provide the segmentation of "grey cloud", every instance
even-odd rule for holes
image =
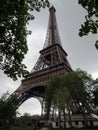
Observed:
[[[77,0],[61,0],[63,1],[57,0],[51,0],[56,9],[56,14],[59,31],[62,43],[64,49],[68,54],[68,59],[73,69],[80,68],[87,71],[88,73],[92,74],[96,73],[96,79],[98,75],[98,51],[95,49],[94,44],[94,43],[98,37],[90,34],[89,36],[81,38],[78,36],[78,32],[81,25],[84,21],[84,17],[86,13],[84,9],[79,5],[78,6]],[[25,62],[27,66],[29,71],[31,71],[39,56],[39,51],[43,48],[46,36],[47,29],[48,23],[49,13],[48,9],[45,9],[40,12],[41,13],[36,13],[34,12],[35,17],[36,17],[34,21],[31,21],[29,26],[27,27],[32,30],[32,35],[28,36],[28,43],[29,51],[24,60],[24,64]],[[0,71],[0,94],[7,90],[14,91],[20,84],[20,80],[16,82],[13,81],[8,78]],[[33,113],[35,108],[40,114],[40,110],[38,110],[36,109],[40,107],[39,106],[36,106],[38,103],[34,103],[37,104],[35,105],[30,104],[30,102],[28,100],[27,103],[20,107],[20,109],[19,109],[21,113],[26,112],[30,113],[29,112]],[[35,106],[35,107],[33,110],[31,109]]]

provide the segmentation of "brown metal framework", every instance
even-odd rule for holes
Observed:
[[[22,82],[20,86],[14,93],[16,94],[20,101],[18,105],[20,105],[25,101],[30,98],[33,97],[37,98],[40,102],[43,109],[43,103],[44,93],[46,86],[46,84],[50,78],[54,75],[60,75],[58,76],[64,75],[64,74],[72,71],[72,69],[67,59],[67,54],[62,47],[60,38],[57,25],[55,13],[56,11],[54,7],[53,6],[49,9],[50,13],[48,27],[46,38],[45,42],[44,47],[40,52],[40,56],[34,67],[31,72],[26,78],[22,80]]]

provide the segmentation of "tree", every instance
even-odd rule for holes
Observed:
[[[93,81],[90,75],[86,72],[79,69],[77,69],[77,70],[67,74],[63,77],[63,81],[65,85],[69,91],[71,96],[72,96],[73,104],[74,107],[75,105],[74,109],[75,107],[74,111],[72,109],[72,112],[79,113],[83,115],[84,121],[84,126],[86,127],[87,125],[86,116],[85,114],[87,113],[92,114],[90,113],[94,113],[93,105],[93,101],[92,97],[91,88]]]
[[[98,116],[98,79],[96,79],[95,81],[94,79],[93,88],[93,99],[96,113]]]
[[[45,110],[47,117],[47,119],[49,119],[49,115],[50,115],[51,108],[53,105],[53,103],[54,95],[57,89],[59,88],[60,84],[60,77],[58,76],[55,76],[51,77],[51,78],[47,84],[47,86],[45,90]]]
[[[20,119],[21,125],[26,126],[30,123],[31,123],[32,119],[31,115],[27,113],[24,113],[24,115],[20,117]]]
[[[70,111],[72,104],[71,96],[68,90],[64,84],[63,86],[59,86],[59,87],[56,91],[54,95],[53,103],[54,103],[55,108],[57,108],[60,115],[59,116],[59,128],[61,125],[60,121],[61,119],[60,118],[62,117],[60,116],[62,112],[63,114],[64,124],[64,128],[66,128],[66,115],[65,111]]]
[[[81,113],[83,115],[85,123],[85,126],[87,126],[86,118],[85,114],[87,113],[92,114],[90,113],[94,113],[94,108],[93,110],[94,105],[92,96],[93,94],[92,92],[93,80],[90,75],[86,72],[79,69],[76,69],[78,70],[65,74],[64,76],[58,77],[52,77],[49,82],[45,92],[46,111],[48,114],[49,116],[51,108],[55,110],[58,110],[59,123],[59,127],[60,127],[60,123],[61,113],[63,113],[64,117],[64,121],[65,119],[65,111],[66,109],[69,113],[69,118],[71,121],[70,111],[74,112],[75,113]],[[65,126],[66,128],[66,123]]]
[[[62,84],[65,82],[62,82],[63,78],[58,76],[55,76],[51,78],[48,83],[45,91],[45,111],[48,116],[47,117],[47,118],[52,117],[48,115],[51,115],[53,116],[52,119],[54,119],[54,116],[55,112],[59,113],[58,114],[59,127],[61,127],[61,114],[63,114],[64,123],[64,127],[66,127],[65,109],[66,110],[68,110],[70,114],[70,112],[72,107],[72,103],[71,96],[65,84]],[[52,113],[50,114],[50,113],[52,109]]]
[[[79,110],[81,111],[79,112],[87,111],[89,114],[92,110],[92,100],[91,93],[92,95],[91,89],[92,83],[93,81],[90,75],[86,72],[79,69],[76,70],[76,71],[69,73],[68,74],[64,76],[64,83],[68,89],[72,97],[72,98],[76,105],[78,111]]]
[[[14,125],[17,126],[31,126],[35,124],[33,123],[39,122],[41,118],[40,115],[30,115],[29,113],[25,113],[21,116],[18,116],[16,117]]]
[[[27,35],[31,33],[30,32],[29,29],[28,31],[26,26],[29,22],[29,21],[34,19],[34,16],[32,15],[32,11],[37,10],[35,11],[40,11],[41,8],[49,7],[49,3],[48,0],[1,0],[0,3],[0,69],[4,71],[4,73],[15,80],[19,77],[24,76],[28,74],[28,72],[26,69],[26,67],[22,62],[24,58],[24,57],[28,50],[26,38]]]
[[[85,16],[85,20],[87,21],[83,22],[85,23],[81,25],[81,29],[79,30],[80,32],[79,31],[79,36],[81,36],[81,37],[85,35],[88,35],[91,31],[91,33],[96,34],[98,33],[98,0],[78,0],[78,3],[81,4],[82,7],[86,10],[88,14]],[[98,50],[98,39],[95,44],[95,46]]]
[[[16,109],[17,103],[18,105],[18,100],[15,95],[11,95],[11,97],[10,98],[6,98],[8,97],[8,93],[4,94],[0,99],[0,129],[3,130],[1,129],[5,130],[9,130],[9,129],[16,117],[16,113],[17,113]]]
[[[97,106],[98,108],[98,88],[96,88],[93,93],[94,95],[94,102],[95,106]]]

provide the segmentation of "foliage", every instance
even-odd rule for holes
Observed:
[[[92,85],[93,81],[90,75],[86,72],[79,69],[76,69],[78,70],[68,73],[61,77],[53,77],[49,82],[45,92],[46,111],[48,114],[49,115],[51,108],[52,106],[52,108],[60,110],[61,112],[65,112],[65,110],[74,112],[85,113],[86,110],[89,113],[93,112],[93,107],[92,90]]]
[[[94,104],[97,110],[97,115],[98,113],[98,79],[97,79],[95,80],[94,81],[93,94],[94,98],[93,96]]]
[[[47,84],[47,87],[45,91],[45,110],[47,114],[47,118],[49,118],[50,111],[51,105],[52,107],[53,102],[52,102],[54,97],[55,91],[59,88],[60,84],[60,77],[56,76],[53,76],[49,81]]]
[[[18,126],[27,126],[32,120],[32,118],[30,114],[26,113],[23,114],[25,115],[18,117],[16,117],[15,121],[15,125]]]
[[[59,114],[63,113],[64,124],[64,128],[66,128],[66,124],[65,121],[66,123],[65,113],[66,115],[65,110],[70,111],[72,107],[72,101],[71,96],[67,88],[65,87],[67,86],[62,85],[64,86],[59,86],[59,87],[55,92],[53,100],[52,100],[54,108],[56,109],[54,110],[58,110],[59,116],[59,127],[61,127],[61,115]]]
[[[0,0],[0,69],[4,71],[4,73],[15,80],[19,77],[24,76],[28,74],[28,72],[26,69],[26,67],[22,62],[24,58],[24,57],[28,50],[26,36],[31,33],[28,31],[26,26],[29,22],[29,21],[34,19],[34,16],[32,15],[32,11],[40,11],[41,8],[49,7],[49,3],[48,0]]]
[[[56,107],[63,112],[67,106],[68,102],[69,104],[70,98],[70,94],[66,87],[62,86],[64,87],[60,86],[58,89],[58,90],[55,91],[54,97],[53,102],[54,100],[54,106]]]
[[[96,34],[98,33],[98,0],[78,0],[78,3],[81,4],[82,7],[86,10],[88,14],[85,16],[85,20],[87,21],[83,22],[85,23],[81,25],[81,28],[79,34],[81,37],[85,35],[88,35],[91,31],[91,33]],[[98,39],[95,44],[95,46],[98,50]]]
[[[92,85],[92,79],[90,75],[86,72],[79,69],[78,69],[74,72],[72,72],[64,76],[64,83],[68,89],[71,95],[77,111],[81,113],[85,112],[86,110],[89,114],[92,110],[92,107],[91,109],[92,103],[91,90],[90,86]]]
[[[94,95],[94,103],[98,108],[98,88],[96,88],[93,93]]]
[[[33,116],[27,113],[23,113],[25,114],[21,116],[17,116],[14,123],[15,126],[22,126],[20,127],[24,126],[22,127],[26,126],[30,126],[35,125],[33,123],[37,122],[35,121],[39,122],[40,120],[41,119],[39,115],[33,115]]]
[[[11,128],[9,129],[11,130],[33,130],[33,127],[13,127]]]
[[[9,128],[13,122],[16,116],[17,111],[16,113],[16,107],[18,103],[18,100],[15,95],[11,95],[11,97],[7,98],[8,94],[9,93],[5,94],[0,98],[0,129],[6,130],[9,129]]]

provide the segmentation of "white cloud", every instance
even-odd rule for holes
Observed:
[[[94,79],[98,78],[98,72],[94,72],[96,73],[92,73]]]
[[[25,113],[30,113],[31,115],[36,114],[42,115],[41,114],[41,106],[38,100],[34,98],[32,98],[26,101],[20,106],[18,110],[21,114],[22,115]]]

